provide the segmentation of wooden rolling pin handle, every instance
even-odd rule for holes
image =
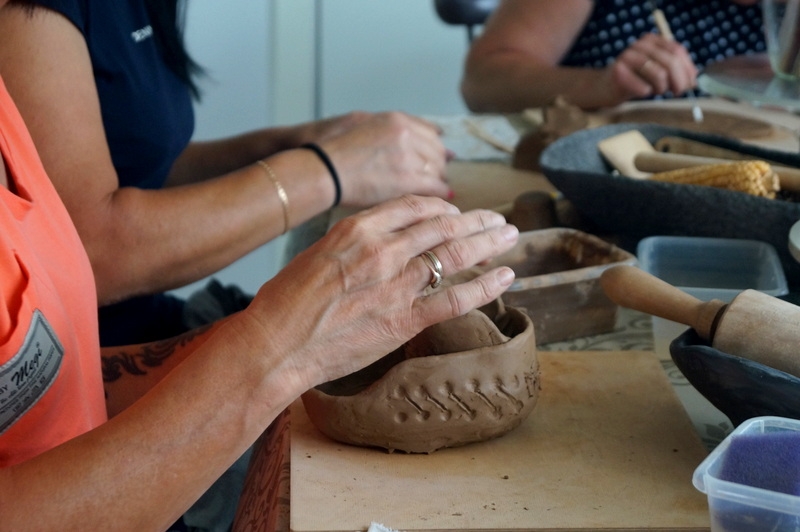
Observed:
[[[717,300],[704,302],[692,296],[656,277],[636,267],[627,265],[618,265],[605,269],[600,278],[600,284],[607,296],[616,304],[689,326],[694,329],[705,340],[712,342],[718,320],[726,306],[724,302]]]

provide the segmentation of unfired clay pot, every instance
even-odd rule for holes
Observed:
[[[395,351],[359,372],[317,387],[305,393],[301,399],[313,424],[330,438],[344,443],[417,453],[429,453],[441,448],[457,446],[500,436],[517,427],[535,407],[539,393],[539,369],[532,321],[524,312],[512,307],[504,308],[501,301],[497,300],[484,308],[428,328]]]

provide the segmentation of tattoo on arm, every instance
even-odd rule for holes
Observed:
[[[104,382],[113,382],[122,377],[123,371],[132,375],[143,375],[147,374],[146,368],[158,367],[175,352],[176,348],[184,346],[211,328],[210,324],[192,330],[178,336],[165,340],[144,344],[137,347],[138,351],[130,352],[120,350],[118,354],[102,358],[102,372]]]

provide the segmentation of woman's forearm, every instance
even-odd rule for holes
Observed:
[[[485,59],[478,64],[468,66],[461,84],[461,92],[468,107],[474,112],[494,113],[517,112],[529,108],[536,108],[552,104],[556,98],[560,96],[570,103],[584,109],[593,109],[616,105],[619,101],[608,80],[608,72],[604,69],[559,67],[539,64],[521,55],[512,53],[504,54],[499,53],[490,59]]]
[[[106,207],[97,209],[73,208],[73,218],[85,243],[97,279],[98,297],[102,304],[112,302],[137,294],[157,292],[177,287],[212,274],[284,232],[286,221],[282,200],[266,169],[258,165],[250,165],[225,176],[196,184],[154,191],[129,188],[118,189],[111,197]],[[292,150],[266,160],[286,195],[289,229],[330,208],[334,200],[334,184],[326,168],[310,150]]]
[[[274,355],[265,345],[259,350],[260,337],[240,326],[208,342],[178,366],[150,393],[102,426],[22,464],[0,470],[0,501],[4,501],[0,529],[18,532],[54,530],[166,530],[203,492],[258,436],[301,390],[289,379],[277,378],[284,370],[283,357]]]
[[[292,148],[297,146],[298,127],[281,127],[257,130],[222,139],[192,142],[175,162],[170,172],[166,185],[173,186],[198,182],[229,173],[280,151]]]

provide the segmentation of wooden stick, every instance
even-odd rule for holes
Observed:
[[[472,120],[466,119],[465,120],[468,132],[478,139],[482,140],[498,150],[508,153],[514,153],[514,147],[504,143],[497,139],[486,131],[486,130]]]

